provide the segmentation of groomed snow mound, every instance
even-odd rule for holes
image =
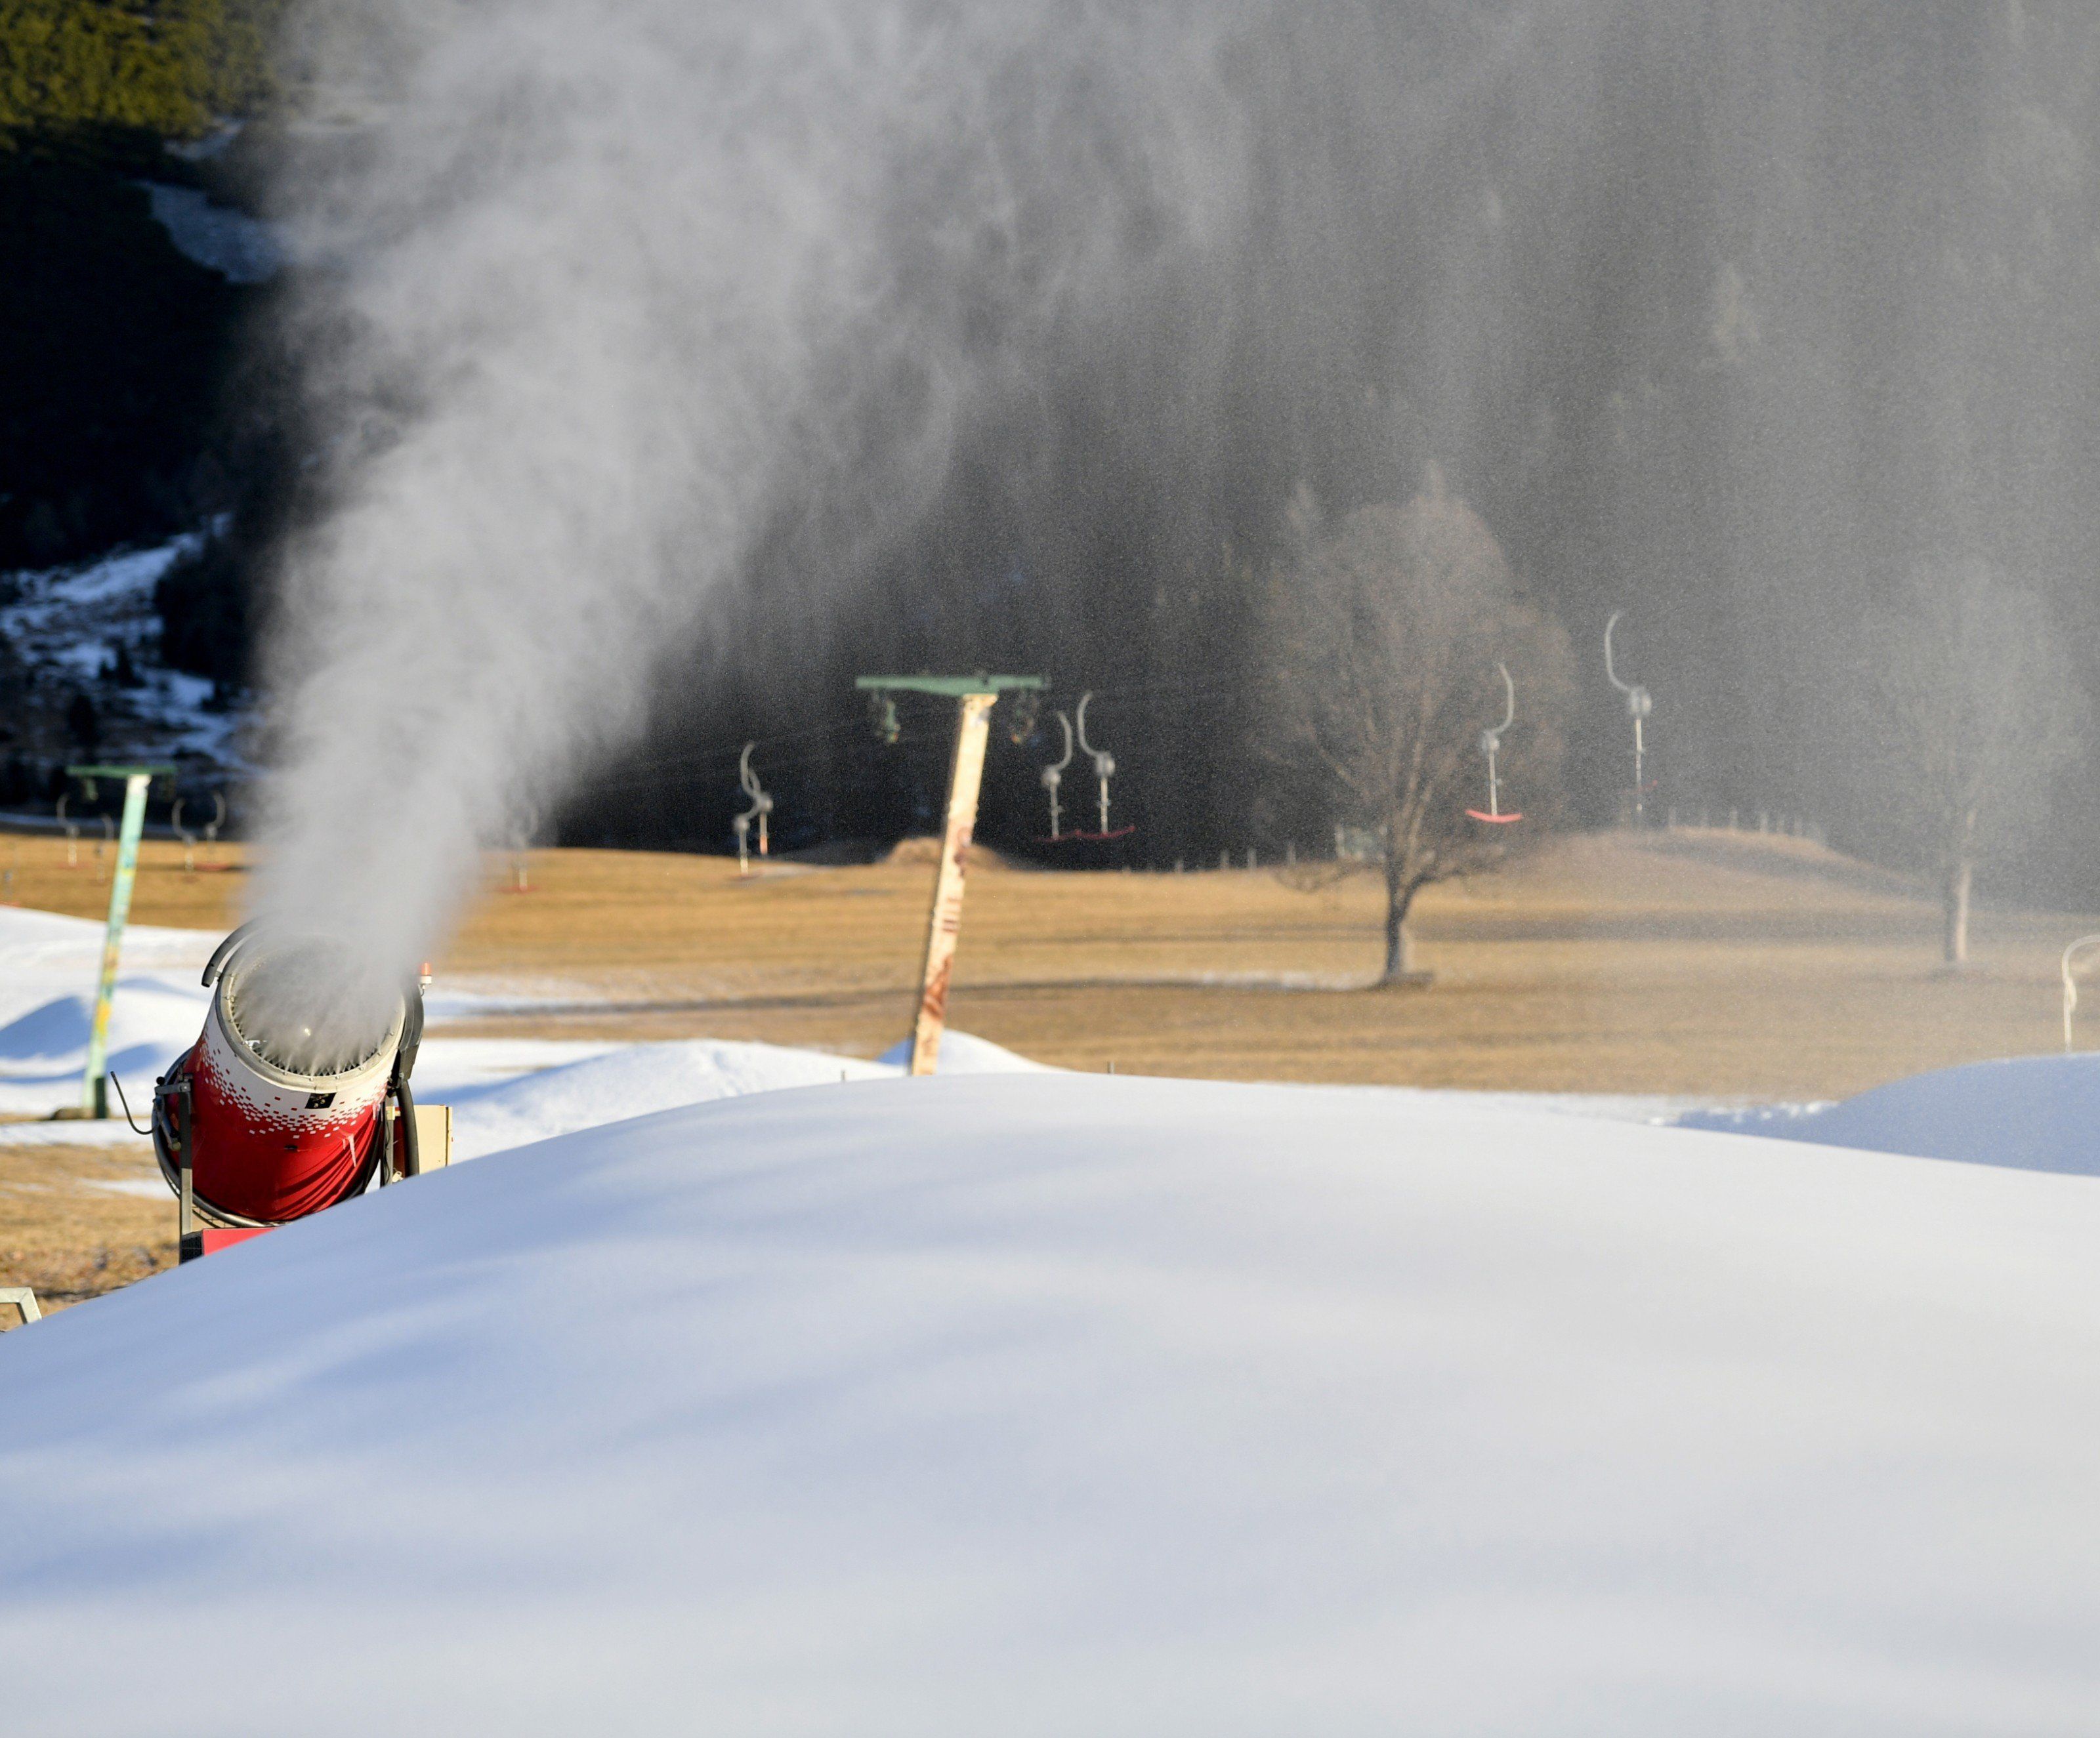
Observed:
[[[1962,1065],[1899,1080],[1836,1104],[1695,1112],[1678,1119],[1680,1126],[2037,1171],[2100,1176],[2100,1054],[2012,1058]]]
[[[1021,1056],[994,1043],[951,1028],[944,1032],[937,1051],[936,1071],[940,1074],[999,1074],[1049,1070],[1047,1065]],[[879,1061],[893,1070],[909,1069],[913,1044],[907,1038],[882,1053]]]
[[[389,1190],[0,1339],[0,1670],[9,1735],[264,1733],[1008,1735],[2089,1733],[2099,1727],[2100,1188],[2088,1180],[1346,1092],[1053,1074],[870,1083],[735,1099],[593,1131]]]
[[[874,1063],[820,1052],[745,1041],[698,1039],[642,1043],[510,1080],[460,1088],[446,1095],[455,1110],[455,1157],[470,1158],[548,1137],[693,1104],[755,1092],[833,1083],[893,1078],[909,1061],[908,1043]],[[1043,1066],[968,1033],[949,1032],[940,1048],[938,1071],[942,1074],[1042,1072]]]
[[[548,1137],[674,1108],[752,1092],[854,1079],[889,1079],[895,1071],[878,1065],[816,1052],[747,1042],[702,1039],[638,1044],[512,1079],[458,1089],[446,1096],[454,1109],[456,1158],[474,1158]]]

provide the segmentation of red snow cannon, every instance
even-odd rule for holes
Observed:
[[[179,1201],[180,1259],[185,1261],[244,1237],[316,1213],[373,1188],[420,1172],[417,1118],[409,1082],[422,1030],[421,982],[404,990],[377,981],[352,949],[328,937],[264,932],[251,923],[232,933],[212,955],[201,981],[214,991],[201,1039],[156,1083],[152,1130],[161,1171]]]

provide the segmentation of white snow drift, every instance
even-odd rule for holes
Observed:
[[[435,1037],[424,1043],[415,1078],[422,1099],[455,1108],[455,1156],[465,1158],[653,1111],[774,1088],[898,1075],[909,1057],[904,1045],[873,1062],[757,1043],[701,1039],[622,1046],[590,1042]],[[79,1101],[103,934],[102,925],[45,913],[0,908],[0,1114],[37,1118]],[[154,1079],[198,1037],[210,1002],[198,976],[218,937],[197,932],[138,927],[128,932],[125,958],[135,966],[120,978],[112,1004],[108,1056],[135,1114],[143,1118]],[[119,1123],[6,1123],[4,1137],[12,1144],[143,1144]],[[950,1032],[941,1049],[942,1073],[1014,1072],[1040,1066],[968,1033]],[[440,989],[429,1004],[434,1020],[532,1006],[534,996]]]
[[[1730,1130],[1779,1138],[2034,1170],[2100,1176],[2100,1055],[2085,1054],[1996,1060],[1939,1070],[1883,1085],[1840,1103],[1693,1113],[1680,1118],[1680,1126]]]
[[[2100,1191],[2089,1180],[1514,1112],[1335,1092],[1036,1074],[778,1092],[596,1130],[388,1191],[0,1339],[0,1667],[10,1734],[693,1731],[853,1735],[1573,1733],[2089,1734],[2099,1717]]]

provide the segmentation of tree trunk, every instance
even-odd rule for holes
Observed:
[[[1385,923],[1385,964],[1381,982],[1387,986],[1420,983],[1424,978],[1413,969],[1412,940],[1405,924],[1416,887],[1405,881],[1396,862],[1389,855],[1386,867],[1387,911]]]
[[[1948,867],[1943,884],[1943,959],[1948,966],[1965,965],[1968,959],[1968,929],[1974,862],[1965,855],[1955,857]]]

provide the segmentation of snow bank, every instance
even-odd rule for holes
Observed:
[[[79,1100],[104,925],[39,911],[0,907],[0,1115],[42,1116]],[[208,1004],[197,977],[218,937],[197,932],[139,925],[126,930],[124,971],[112,1003],[108,1058],[141,1117],[154,1078],[197,1035]],[[76,1123],[38,1127],[37,1135],[73,1143],[94,1135],[98,1143],[139,1144],[124,1127]]]
[[[907,1043],[877,1063],[761,1043],[705,1040],[620,1045],[589,1042],[433,1038],[423,1044],[415,1078],[420,1099],[455,1107],[456,1157],[465,1158],[655,1111],[755,1092],[897,1075],[909,1056]],[[38,1117],[78,1101],[93,1005],[91,987],[99,970],[102,924],[22,910],[0,912],[0,1114]],[[142,1118],[153,1081],[196,1039],[210,1004],[197,977],[218,937],[197,932],[140,929],[127,932],[126,957],[168,960],[177,970],[126,973],[112,997],[109,1063]],[[942,1073],[1036,1071],[1042,1066],[967,1033],[949,1032],[942,1047]],[[11,1143],[143,1145],[122,1123],[7,1124],[6,1138]],[[432,999],[433,1017],[530,1008],[534,998],[452,990]]]
[[[1396,1107],[1365,1093],[1036,1074],[848,1085],[752,1096],[594,1131],[390,1190],[0,1339],[0,1674],[12,1738],[104,1730],[162,1734],[658,1731],[854,1735],[1577,1733],[2089,1734],[2100,1710],[2100,1489],[2091,1473],[2100,1424],[2100,1188],[2080,1180],[1444,1104]]]
[[[937,1055],[936,1072],[945,1074],[1048,1071],[1046,1065],[1030,1060],[993,1043],[958,1030],[950,1030],[944,1032]],[[880,1061],[893,1071],[909,1069],[912,1044],[907,1038],[883,1052]]]
[[[1745,1111],[1698,1111],[1678,1119],[1681,1127],[1729,1130],[1783,1139],[2038,1171],[2100,1176],[2100,1054],[2013,1058],[1963,1065],[1894,1082],[1839,1103],[1762,1107]]]
[[[104,923],[21,908],[0,907],[0,1024],[11,1023],[58,996],[93,988],[98,977],[104,933]],[[219,937],[205,932],[134,924],[126,930],[123,963],[127,974],[144,971],[184,978],[201,1002],[204,994],[196,981]]]
[[[467,1158],[624,1119],[722,1098],[798,1087],[894,1078],[909,1064],[908,1040],[873,1063],[830,1053],[751,1042],[703,1039],[638,1043],[521,1078],[453,1091],[443,1096],[455,1109],[455,1156]],[[1043,1065],[967,1033],[951,1031],[943,1037],[937,1070],[942,1074],[1052,1072]],[[435,1102],[439,1094],[426,1084],[424,1095]]]
[[[94,1005],[92,995],[55,998],[0,1027],[0,1112],[33,1115],[78,1101]],[[120,1079],[137,1114],[143,1116],[152,1082],[172,1059],[196,1039],[205,1006],[201,990],[187,990],[157,978],[135,975],[120,978],[112,1004],[107,1052],[109,1067]]]
[[[466,1158],[644,1114],[751,1092],[895,1075],[894,1068],[826,1053],[751,1043],[699,1040],[636,1044],[514,1079],[457,1090],[445,1096],[455,1110],[455,1157]],[[438,1095],[426,1086],[425,1094],[435,1101]]]

